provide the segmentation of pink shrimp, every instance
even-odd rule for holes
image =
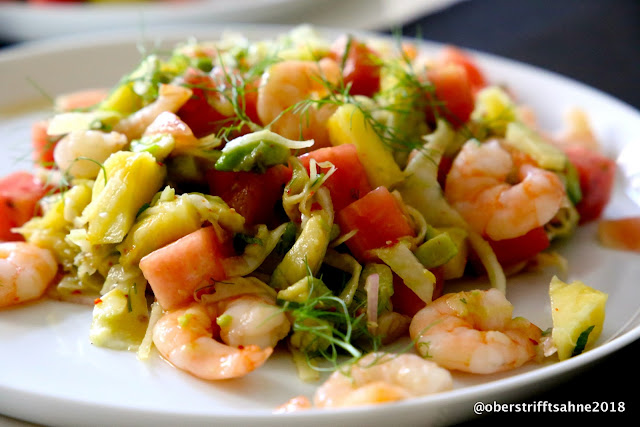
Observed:
[[[314,149],[330,145],[329,136],[326,124],[328,119],[337,107],[329,104],[319,107],[313,104],[304,107],[302,103],[308,100],[317,100],[329,94],[330,89],[327,85],[335,84],[340,78],[340,70],[338,64],[333,60],[326,58],[318,62],[309,61],[289,60],[277,63],[269,68],[262,79],[262,84],[258,90],[257,109],[258,116],[264,126],[269,126],[271,130],[290,139],[315,139]]]
[[[429,304],[415,315],[410,326],[410,336],[416,343],[417,351],[445,368],[473,373],[486,374],[514,369],[535,358],[538,353],[538,344],[541,339],[541,329],[522,317],[512,318],[513,306],[497,288],[486,291],[477,290],[444,295]]]
[[[276,344],[289,333],[290,323],[284,313],[275,306],[275,300],[260,291],[250,279],[235,278],[225,282],[216,283],[217,293],[226,294],[223,298],[207,300],[205,295],[202,302],[194,302],[186,307],[167,312],[155,325],[153,331],[153,342],[160,353],[175,366],[203,379],[216,380],[241,377],[260,367],[271,355]]]
[[[41,248],[30,243],[22,242],[1,242],[0,247],[0,307],[5,307],[40,298],[57,275],[58,265],[52,253],[47,249]]]
[[[498,140],[481,143],[471,139],[463,147],[455,159],[446,180],[445,197],[454,208],[458,210],[473,230],[494,240],[502,240],[521,236],[535,228],[542,226],[552,219],[560,208],[566,196],[564,186],[556,174],[527,163],[517,166],[511,154],[501,146]],[[520,182],[513,185],[507,182],[515,168]]]

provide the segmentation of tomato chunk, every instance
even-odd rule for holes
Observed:
[[[509,266],[529,259],[549,247],[550,242],[543,227],[538,227],[521,236],[509,239],[499,240],[498,241],[487,239],[495,253],[498,260],[502,266]]]
[[[372,261],[377,259],[366,252],[370,250],[392,245],[402,236],[412,236],[416,233],[405,215],[397,199],[384,187],[379,187],[339,211],[336,216],[336,223],[340,226],[342,234],[357,230],[355,235],[346,241],[346,245],[357,259],[361,261]]]
[[[474,93],[486,86],[486,80],[483,73],[473,59],[464,51],[454,46],[447,46],[440,52],[440,60],[442,63],[457,64],[463,67],[466,72],[472,89]]]
[[[412,317],[420,310],[426,306],[425,302],[420,299],[404,282],[400,277],[394,274],[393,287],[394,285],[394,292],[391,298],[393,309],[396,312]],[[440,266],[430,270],[436,278],[436,282],[434,286],[434,290],[432,299],[434,300],[441,296],[443,292],[444,282],[444,268]]]
[[[11,228],[21,226],[34,216],[37,211],[37,207],[38,201],[51,189],[30,173],[25,171],[18,171],[0,179],[0,241],[11,240],[23,240],[22,236],[16,233],[11,232]]]
[[[188,69],[183,78],[183,84],[191,89],[193,93],[190,99],[175,113],[189,126],[196,137],[200,138],[219,131],[224,127],[228,127],[238,123],[236,108],[244,113],[249,120],[258,123],[257,106],[257,92],[260,80],[245,81],[234,71],[224,71],[221,67],[216,67],[208,74],[196,69]],[[236,109],[231,103],[230,96],[238,96],[235,101]],[[234,136],[238,136],[243,132],[238,132]]]
[[[189,127],[197,138],[200,138],[215,132],[220,129],[222,121],[227,117],[219,112],[211,103],[211,99],[217,95],[215,87],[215,83],[209,75],[194,69],[188,69],[184,76],[184,84],[192,90],[192,97],[178,110],[177,114]]]
[[[585,223],[596,219],[600,217],[611,197],[614,181],[616,169],[616,165],[615,161],[603,155],[598,152],[580,145],[574,144],[563,147],[569,158],[570,162],[574,165],[578,173],[582,195],[582,199],[577,203],[576,208],[580,216],[580,224]]]
[[[467,72],[461,65],[450,63],[449,64],[439,65],[428,70],[427,75],[428,80],[432,83],[435,89],[436,98],[428,108],[427,115],[433,119],[438,116],[442,116],[454,126],[459,126],[465,123],[469,119],[474,107],[474,96]]]
[[[354,201],[359,199],[371,191],[371,187],[367,179],[366,173],[359,159],[356,147],[352,144],[343,144],[338,146],[322,148],[303,155],[298,158],[309,172],[310,160],[314,159],[318,162],[331,162],[336,168],[335,172],[326,180],[324,184],[331,194],[334,210],[339,211]]]
[[[292,173],[291,169],[283,165],[277,165],[266,170],[264,174],[249,172],[232,172],[218,171],[214,169],[207,171],[207,177],[211,194],[219,196],[231,207],[244,217],[246,225],[268,224],[275,219],[275,209],[278,201],[282,199],[284,186],[291,178]]]
[[[48,124],[48,120],[41,120],[33,123],[31,131],[32,150],[32,159],[34,163],[46,168],[52,168],[54,164],[54,155],[53,155],[55,147],[59,138],[52,137],[47,134]]]
[[[214,226],[207,226],[189,234],[143,257],[139,266],[163,309],[170,310],[193,301],[194,293],[200,288],[211,285],[213,281],[225,280],[226,276],[222,262],[225,253],[224,242]]]
[[[331,48],[329,56],[339,64],[344,63],[343,72],[344,85],[351,84],[350,94],[354,95],[362,95],[370,97],[380,90],[380,75],[381,63],[378,59],[377,53],[366,44],[352,37],[344,35],[336,40]]]

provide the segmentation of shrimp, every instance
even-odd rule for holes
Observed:
[[[294,60],[288,60],[277,63],[270,67],[262,78],[262,83],[258,91],[257,108],[258,116],[263,125],[269,126],[271,130],[289,139],[302,140],[315,139],[314,149],[330,146],[329,134],[326,126],[326,122],[336,109],[336,105],[310,105],[301,112],[298,107],[303,108],[303,102],[307,100],[318,100],[329,94],[329,89],[325,83],[336,84],[340,77],[340,70],[338,64],[331,59],[325,58],[318,62]]]
[[[285,314],[275,306],[275,300],[258,293],[234,294],[221,300],[207,300],[205,296],[201,302],[193,302],[187,307],[168,312],[159,319],[153,330],[153,342],[160,353],[175,366],[203,379],[215,380],[241,377],[261,366],[271,355],[276,344],[287,335],[290,329],[290,324]],[[223,291],[234,293],[233,287],[242,286],[243,282],[237,278],[232,282],[226,283],[218,282],[216,286],[231,288]],[[214,339],[219,335],[221,341]]]
[[[559,210],[566,196],[563,184],[556,174],[526,163],[516,167],[516,163],[509,152],[504,149],[496,139],[482,144],[470,139],[463,147],[455,159],[446,180],[445,197],[464,218],[473,230],[494,240],[499,240],[519,237],[551,220]],[[515,166],[520,182],[514,185],[506,182]]]
[[[174,113],[167,111],[158,115],[154,120],[146,129],[143,136],[169,134],[173,136],[175,143],[174,153],[178,153],[198,146],[200,142],[194,135],[192,131],[187,124],[183,121]]]
[[[415,315],[410,326],[410,336],[415,342],[417,351],[445,368],[473,373],[486,374],[504,371],[516,368],[533,359],[538,355],[538,347],[542,332],[538,327],[522,317],[512,318],[513,306],[499,290],[493,288],[487,291],[477,290],[444,295],[429,304]]]
[[[115,125],[113,130],[125,134],[130,141],[141,137],[146,128],[162,113],[167,111],[176,113],[182,106],[192,96],[192,90],[188,88],[176,85],[166,84],[161,84],[159,91],[159,96],[155,101],[137,111],[131,115],[121,120]]]
[[[0,307],[6,307],[41,297],[58,273],[58,265],[51,251],[25,242],[1,242],[0,247]]]
[[[340,370],[335,371],[317,390],[314,396],[314,403],[317,408],[332,408],[384,403],[446,391],[454,388],[451,373],[432,362],[424,359],[414,354],[403,354],[379,353],[367,354],[346,371]]]
[[[82,130],[80,131],[73,131],[63,137],[56,145],[54,149],[54,159],[56,164],[60,170],[76,178],[81,178],[94,179],[98,174],[100,170],[100,165],[112,154],[122,149],[128,143],[126,135],[116,132],[107,133],[95,130]]]

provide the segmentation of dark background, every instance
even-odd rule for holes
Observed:
[[[403,34],[456,45],[502,56],[544,68],[575,79],[614,96],[640,110],[640,0],[466,0],[444,10],[406,24],[402,29]],[[640,355],[640,339],[592,366],[578,376],[565,381],[547,391],[533,395],[526,402],[545,401],[561,404],[570,401],[574,403],[588,403],[596,401],[626,402],[625,414],[613,413],[602,415],[572,414],[568,417],[557,414],[496,414],[471,420],[467,425],[513,422],[582,422],[587,421],[621,423],[632,418],[637,425],[637,406],[640,402],[640,375],[637,361]],[[0,39],[0,46],[7,45],[9,41]]]
[[[506,57],[553,71],[582,82],[614,96],[640,110],[640,0],[467,0],[442,11],[407,24],[402,29],[403,34],[461,46]],[[471,420],[468,425],[511,422],[583,422],[587,421],[620,423],[633,419],[633,424],[637,424],[640,376],[638,362],[640,355],[640,339],[599,362],[580,374],[543,393],[533,395],[524,402],[547,401],[560,404],[570,401],[574,403],[589,403],[595,401],[626,402],[626,413],[553,415],[547,414],[496,414]]]

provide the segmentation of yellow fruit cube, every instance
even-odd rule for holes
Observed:
[[[581,353],[587,347],[597,340],[602,331],[605,315],[605,306],[609,295],[605,293],[590,287],[579,281],[575,281],[569,284],[565,283],[554,276],[551,281],[549,290],[553,323],[552,340],[556,348],[560,360],[564,360]]]
[[[390,187],[404,179],[404,175],[395,161],[391,150],[387,147],[367,120],[361,109],[352,104],[346,104],[339,107],[328,120],[328,126],[331,143],[337,145],[350,143],[356,145],[358,156],[365,170],[368,179],[373,188],[380,186]]]

